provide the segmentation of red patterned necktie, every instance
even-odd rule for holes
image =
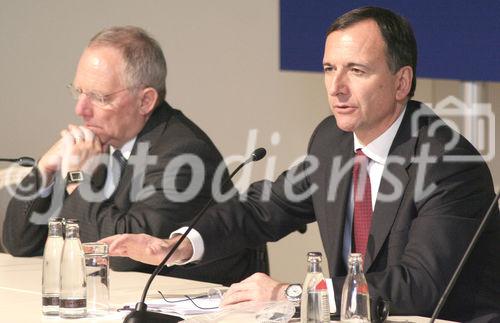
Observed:
[[[367,168],[369,159],[360,149],[357,149],[355,157],[353,171],[354,207],[354,249],[356,253],[360,253],[365,256],[369,233],[371,226],[372,215],[371,184]]]

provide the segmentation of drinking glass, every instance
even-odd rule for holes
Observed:
[[[104,243],[86,243],[82,244],[85,256],[86,277],[87,283],[87,311],[90,316],[101,316],[106,315],[109,310],[109,260],[108,245]]]

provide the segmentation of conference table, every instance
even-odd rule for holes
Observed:
[[[102,321],[109,322],[122,322],[125,311],[122,316],[118,313],[116,318],[107,319],[93,318],[64,320],[57,317],[44,317],[41,313],[41,287],[42,257],[23,258],[0,253],[0,322],[49,322],[53,321],[62,322],[98,322]],[[141,297],[143,288],[147,281],[149,275],[136,272],[118,272],[110,270],[110,302],[111,312],[128,304],[135,304]],[[157,290],[171,294],[197,294],[212,288],[223,287],[220,285],[162,276],[158,276],[153,282],[148,297],[160,298]]]
[[[89,318],[65,320],[58,317],[46,317],[41,314],[41,279],[42,261],[41,257],[22,258],[0,253],[0,322],[20,322],[24,323],[37,322],[122,322],[127,312],[117,312],[116,310],[127,304],[135,304],[141,297],[143,288],[149,276],[148,274],[133,272],[118,272],[110,270],[110,304],[112,317],[100,318]],[[221,288],[221,285],[209,283],[162,276],[158,276],[154,281],[148,294],[148,299],[160,299],[157,290],[176,295],[191,295],[205,293],[211,288]],[[428,322],[428,318],[418,317],[390,317],[390,322]],[[227,322],[258,322],[251,316],[246,317],[235,314],[234,320],[228,317]],[[442,320],[438,320],[435,322],[448,322]]]

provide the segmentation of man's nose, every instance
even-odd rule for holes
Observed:
[[[330,81],[329,79],[329,84],[327,84],[328,88],[327,87],[328,93],[329,95],[334,96],[340,95],[348,93],[347,78],[345,74],[341,71],[338,71],[332,75]]]
[[[84,116],[88,116],[92,114],[92,104],[90,100],[84,93],[80,94],[76,102],[75,108],[75,112],[77,116],[83,117]]]

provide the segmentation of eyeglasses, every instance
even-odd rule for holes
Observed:
[[[106,94],[102,94],[90,91],[89,92],[85,92],[80,88],[75,87],[73,84],[68,84],[67,86],[72,96],[76,100],[78,100],[82,94],[86,96],[94,105],[101,107],[105,107],[110,104],[110,97],[121,92],[131,89],[130,88],[126,88],[110,93]]]

